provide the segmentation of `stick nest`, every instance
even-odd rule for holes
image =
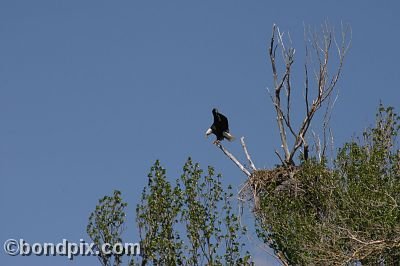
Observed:
[[[301,166],[279,166],[272,169],[265,169],[255,170],[248,179],[243,185],[239,192],[239,198],[244,201],[249,201],[254,200],[254,211],[257,211],[259,207],[259,195],[267,193],[269,194],[274,193],[290,192],[297,193],[301,189],[299,182],[296,177],[296,174],[301,170]]]

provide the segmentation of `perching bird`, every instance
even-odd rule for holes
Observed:
[[[229,140],[229,141],[233,141],[234,137],[229,133],[229,129],[228,120],[223,114],[219,113],[217,109],[215,107],[212,111],[213,117],[214,117],[214,121],[210,128],[206,131],[206,137],[211,134],[215,134],[217,138],[214,142],[215,145],[225,138]]]

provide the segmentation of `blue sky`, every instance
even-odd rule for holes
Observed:
[[[224,182],[237,188],[246,178],[203,134],[212,122],[211,108],[216,107],[230,118],[231,132],[238,137],[245,136],[250,151],[257,167],[270,167],[279,162],[273,151],[280,146],[273,108],[266,92],[266,87],[272,87],[272,75],[266,52],[273,22],[284,31],[290,31],[295,47],[300,51],[303,47],[303,23],[318,27],[326,18],[337,28],[341,21],[351,24],[353,32],[352,46],[346,59],[342,77],[338,85],[339,95],[331,122],[337,147],[372,123],[380,99],[385,105],[400,106],[399,35],[400,20],[396,14],[400,8],[397,1],[357,1],[226,1],[20,1],[2,0],[0,4],[0,209],[0,244],[9,238],[23,238],[29,242],[60,242],[63,238],[77,242],[82,238],[89,241],[85,231],[88,217],[100,198],[118,188],[129,205],[126,241],[138,242],[134,211],[151,165],[159,158],[172,179],[178,177],[186,158],[190,156],[204,167],[212,164],[224,177]],[[2,265],[99,265],[95,257],[76,257],[72,262],[64,257],[10,257],[1,250],[0,259]],[[274,259],[253,246],[259,265],[277,265]],[[234,154],[243,159],[240,142],[225,144]],[[294,66],[301,70],[303,59],[299,53]],[[300,78],[294,85],[299,91],[303,82]]]

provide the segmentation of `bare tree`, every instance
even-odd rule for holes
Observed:
[[[270,92],[271,99],[275,109],[277,117],[277,122],[284,156],[283,157],[275,150],[283,165],[294,165],[293,159],[296,152],[300,147],[304,146],[306,154],[308,151],[308,145],[306,139],[306,134],[316,113],[331,96],[338,81],[342,70],[345,56],[349,48],[351,40],[351,29],[342,25],[340,42],[338,44],[335,34],[334,29],[326,23],[322,26],[320,34],[310,29],[305,27],[305,44],[306,59],[304,65],[304,73],[305,77],[304,88],[305,115],[300,125],[296,130],[291,120],[292,108],[292,91],[293,89],[291,72],[294,61],[295,49],[287,45],[284,35],[274,23],[272,30],[272,35],[268,51],[271,64],[274,84],[274,93]],[[332,44],[336,45],[338,60],[338,65],[333,67],[330,59]],[[280,50],[285,67],[284,73],[278,73],[277,66],[277,53]],[[310,76],[310,69],[313,72],[314,82]],[[292,145],[288,144],[290,136],[292,141]],[[322,150],[326,149],[326,141]],[[330,117],[325,115],[325,121]],[[324,124],[324,136],[326,126]],[[284,95],[282,91],[286,92]]]

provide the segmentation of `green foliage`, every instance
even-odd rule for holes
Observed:
[[[111,244],[112,246],[118,243],[122,243],[121,235],[124,229],[125,215],[124,211],[127,205],[122,200],[120,191],[115,190],[112,196],[104,196],[99,202],[95,209],[90,215],[87,227],[87,232],[100,253],[98,257],[102,265],[107,266],[116,265],[121,265],[122,260],[122,256],[117,254],[107,255],[102,253],[101,246],[105,243]]]
[[[363,139],[346,143],[338,152],[333,169],[329,169],[324,161],[320,162],[312,158],[295,170],[292,178],[285,189],[276,189],[281,185],[274,181],[264,185],[260,195],[260,210],[257,216],[257,234],[278,253],[283,254],[287,262],[294,265],[342,265],[360,262],[364,265],[376,265],[380,263],[387,265],[398,265],[400,261],[400,155],[396,142],[396,137],[399,131],[399,118],[390,107],[385,109],[381,104],[376,117],[376,126],[364,132]]]
[[[183,260],[182,249],[183,244],[178,233],[176,232],[175,227],[178,222],[178,215],[181,209],[181,194],[178,188],[173,188],[167,179],[164,169],[160,166],[159,161],[156,161],[148,176],[148,186],[144,188],[142,195],[141,202],[136,208],[137,220],[141,238],[141,248],[144,252],[142,261],[142,265],[146,265],[150,264],[157,265],[181,265]]]
[[[239,223],[238,217],[233,213],[230,200],[233,194],[225,192],[220,181],[221,175],[215,175],[212,167],[208,167],[208,172],[204,175],[198,164],[193,164],[190,157],[183,168],[183,173],[173,186],[168,180],[163,169],[157,160],[151,169],[148,186],[143,190],[141,203],[137,207],[137,220],[141,237],[141,247],[144,253],[141,265],[250,265],[250,257],[248,253],[242,256],[242,245],[240,241],[240,236],[244,232]]]

